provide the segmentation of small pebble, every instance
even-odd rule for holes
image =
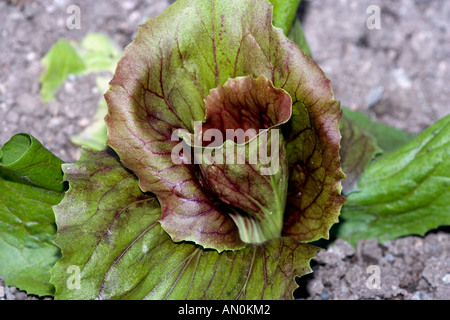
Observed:
[[[373,87],[369,93],[367,100],[367,104],[369,108],[373,106],[378,103],[381,99],[384,92],[384,87],[380,85],[380,86]]]
[[[442,277],[442,281],[446,284],[450,284],[450,274],[446,274],[446,275]]]
[[[394,262],[395,260],[395,256],[390,253],[386,253],[388,254],[385,254],[384,259],[389,262]]]
[[[31,50],[28,54],[27,52],[26,59],[28,61],[32,61],[36,59],[36,53],[32,51]]]
[[[54,0],[54,3],[61,8],[63,8],[67,6],[66,0]]]
[[[15,300],[15,296],[14,293],[16,288],[14,287],[5,287],[5,292],[6,300]]]
[[[77,123],[79,126],[84,127],[88,126],[91,122],[91,120],[87,118],[81,118]]]
[[[329,300],[330,298],[330,294],[325,290],[323,290],[321,294],[322,295],[320,295],[323,300]]]
[[[132,1],[125,1],[121,3],[121,5],[123,9],[128,11],[134,9],[136,4]]]
[[[412,81],[408,76],[403,68],[398,68],[392,71],[392,75],[399,86],[404,89],[410,89],[412,85]]]
[[[50,14],[54,12],[56,10],[55,6],[51,5],[47,5],[45,8],[47,13],[51,13]]]
[[[433,300],[431,296],[426,293],[420,291],[416,291],[411,298],[411,300]]]
[[[26,300],[27,298],[27,294],[25,292],[21,291],[19,293],[18,291],[15,295],[15,299],[18,300]]]

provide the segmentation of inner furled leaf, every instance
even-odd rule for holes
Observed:
[[[172,300],[229,299],[293,299],[292,293],[298,286],[294,278],[311,272],[309,263],[319,248],[311,245],[300,243],[288,238],[274,239],[259,245],[246,245],[244,249],[219,253],[215,250],[203,250],[200,246],[190,243],[174,243],[159,224],[160,210],[158,203],[152,195],[142,193],[135,176],[121,165],[115,157],[105,152],[90,152],[84,152],[79,162],[64,165],[65,177],[71,186],[65,198],[55,209],[58,231],[56,242],[61,248],[63,256],[52,270],[52,282],[56,287],[55,299],[168,299]],[[74,287],[74,272],[69,270],[79,270],[78,287]]]
[[[53,46],[47,54],[43,57],[42,62],[45,67],[45,72],[40,76],[41,90],[41,97],[44,102],[52,101],[56,99],[55,94],[58,89],[64,82],[69,75],[70,74],[79,74],[87,69],[83,60],[71,44],[70,42],[64,39],[59,39]]]
[[[211,91],[209,95],[205,98],[206,110],[206,121],[202,125],[202,131],[205,132],[210,129],[215,129],[219,130],[224,138],[241,144],[251,139],[257,135],[260,130],[267,129],[286,123],[290,119],[292,110],[292,100],[288,93],[283,89],[275,88],[269,79],[262,75],[255,80],[250,76],[233,79],[229,79],[223,86],[219,86]],[[203,139],[203,145],[208,145],[208,142]],[[220,146],[223,142],[220,144],[214,143],[214,146]]]
[[[280,238],[283,226],[283,220],[286,203],[288,180],[288,167],[282,135],[275,134],[277,129],[272,129],[267,133],[259,135],[249,142],[243,145],[237,145],[228,141],[223,148],[214,148],[216,155],[221,152],[225,155],[232,154],[243,158],[242,164],[236,163],[217,163],[208,161],[204,156],[201,165],[201,171],[207,186],[223,203],[228,204],[225,211],[230,215],[238,227],[241,240],[247,243],[261,243],[269,239]],[[253,162],[252,155],[261,155],[260,149],[268,150],[270,160],[268,164],[264,164],[260,158]]]
[[[180,142],[171,140],[176,129],[185,129],[192,133],[194,122],[205,120],[205,99],[211,90],[223,84],[229,79],[245,76],[256,78],[263,74],[275,87],[283,89],[291,96],[293,102],[292,119],[284,127],[289,134],[286,153],[289,164],[303,166],[312,176],[324,172],[325,179],[318,181],[324,191],[317,206],[305,216],[296,211],[289,214],[292,226],[287,233],[304,241],[326,235],[331,223],[336,221],[343,199],[340,195],[340,181],[343,175],[340,169],[338,121],[341,113],[338,104],[334,101],[329,81],[317,65],[311,60],[293,43],[286,38],[281,29],[272,27],[272,6],[266,0],[238,0],[220,1],[178,0],[158,17],[150,20],[141,26],[134,41],[127,48],[106,95],[109,110],[106,120],[108,128],[108,143],[119,155],[124,165],[138,176],[141,189],[155,194],[161,204],[161,225],[175,241],[192,241],[205,247],[221,250],[242,248],[237,227],[227,213],[222,211],[198,178],[198,168],[193,164],[175,164],[171,157],[173,148]],[[309,159],[313,156],[323,161],[309,168]],[[296,225],[305,224],[308,232],[299,231]],[[321,228],[311,227],[311,223],[321,224]],[[306,183],[305,188],[316,187]],[[307,200],[314,204],[316,198]]]
[[[205,186],[227,206],[225,211],[231,216],[238,227],[241,240],[247,243],[259,243],[281,236],[287,191],[288,169],[283,138],[278,126],[290,120],[292,102],[288,93],[282,89],[275,88],[267,77],[261,76],[256,79],[245,77],[230,79],[222,86],[213,89],[205,100],[206,104],[206,119],[204,123],[199,122],[195,124],[196,132],[185,137],[186,145],[194,146],[195,163],[199,164]]]

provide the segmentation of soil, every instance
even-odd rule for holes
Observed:
[[[301,289],[297,293],[299,298],[314,300],[326,300],[330,299],[345,300],[367,299],[384,300],[390,299],[399,300],[450,300],[450,234],[447,230],[442,228],[438,231],[433,231],[424,237],[410,236],[401,238],[381,244],[376,239],[368,240],[360,240],[355,248],[340,239],[335,240],[326,250],[320,251],[312,264],[313,273],[300,279]]]
[[[450,112],[449,102],[450,90],[450,2],[445,0],[400,0],[396,1],[366,0],[304,0],[300,14],[313,57],[331,80],[336,98],[349,108],[365,112],[375,119],[412,133],[417,133]],[[68,0],[33,1],[29,0],[0,1],[0,116],[0,146],[16,133],[28,131],[65,162],[75,162],[80,155],[80,149],[70,143],[70,137],[80,132],[89,124],[101,95],[96,86],[94,76],[70,77],[58,92],[56,101],[43,104],[39,94],[39,79],[42,69],[40,61],[54,43],[61,38],[80,40],[89,32],[100,32],[109,36],[119,48],[123,48],[132,41],[138,25],[162,12],[171,1],[159,0],[121,0],[76,1],[81,10],[81,30],[66,28],[67,7],[73,3]],[[302,287],[296,294],[303,299],[450,299],[450,233],[448,228],[440,228],[423,237],[411,236],[380,244],[373,240],[361,240],[355,248],[339,239],[327,244],[327,250],[321,251],[312,264],[314,273],[299,280]],[[13,287],[5,287],[0,277],[0,299],[37,299]],[[381,29],[367,29],[366,21],[369,16],[367,9],[372,4],[381,8]]]

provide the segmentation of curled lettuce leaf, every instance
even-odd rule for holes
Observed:
[[[141,190],[155,194],[161,205],[160,224],[173,241],[191,241],[206,248],[213,248],[219,251],[240,249],[245,246],[233,217],[236,207],[229,209],[219,197],[206,187],[201,169],[194,163],[173,163],[171,155],[179,141],[172,141],[173,132],[179,129],[194,133],[194,122],[204,122],[206,113],[205,99],[210,95],[210,91],[224,85],[230,79],[249,77],[256,79],[263,75],[274,87],[286,91],[292,102],[292,115],[290,120],[281,126],[283,143],[289,176],[284,214],[281,234],[300,241],[311,241],[328,236],[329,229],[337,220],[344,199],[340,193],[343,174],[340,167],[339,150],[340,134],[338,128],[341,111],[333,96],[329,81],[318,66],[300,50],[298,46],[286,38],[282,30],[272,26],[272,7],[268,1],[252,0],[208,1],[194,0],[178,0],[158,17],[150,20],[141,26],[133,43],[127,47],[124,57],[119,63],[109,91],[105,95],[109,110],[105,119],[108,127],[108,143],[118,154],[123,164],[138,176]]]

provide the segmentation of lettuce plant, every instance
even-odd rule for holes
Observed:
[[[327,237],[330,226],[336,222],[343,199],[340,193],[340,181],[344,176],[340,168],[338,123],[341,115],[338,103],[334,100],[329,81],[318,66],[284,36],[283,31],[272,26],[272,8],[267,1],[178,1],[161,15],[141,26],[134,42],[127,48],[124,56],[119,63],[109,91],[105,94],[109,109],[106,121],[109,133],[107,142],[118,154],[123,164],[137,175],[141,191],[155,194],[161,206],[160,224],[174,241],[191,241],[203,247],[220,251],[242,249],[245,245],[238,233],[251,233],[262,224],[269,212],[276,216],[272,220],[283,220],[282,225],[271,237],[288,236],[298,241],[307,242]],[[212,168],[206,164],[201,168],[188,164],[174,164],[171,154],[178,141],[173,141],[172,133],[180,128],[193,133],[195,120],[220,129],[255,129],[276,127],[283,131],[281,145],[282,159],[280,177],[272,180],[262,177],[257,168]],[[239,231],[235,221],[242,227]],[[231,206],[242,211],[238,213]]]
[[[81,266],[83,279],[89,278],[89,289],[83,287],[75,293],[79,298],[290,298],[296,286],[295,277],[309,272],[308,264],[318,248],[303,243],[327,237],[331,225],[336,222],[344,199],[340,192],[343,173],[340,167],[339,148],[340,135],[338,127],[341,111],[333,96],[329,81],[318,66],[284,35],[283,30],[272,26],[272,7],[267,1],[180,1],[169,7],[164,13],[141,26],[134,41],[125,51],[105,96],[109,110],[105,120],[108,128],[107,144],[120,156],[120,163],[112,155],[87,153],[76,165],[64,165],[65,177],[72,186],[64,200],[54,209],[59,229],[56,240],[63,256],[52,271],[57,296],[70,298],[74,293],[67,289],[64,271],[71,265]],[[209,127],[221,131],[255,129],[256,134],[240,141],[226,139],[216,146],[189,145],[197,124],[206,132]],[[185,162],[186,158],[194,158],[198,148],[204,154],[208,147],[210,153],[238,156],[239,149],[244,149],[244,163]],[[264,175],[265,163],[248,161],[254,147],[261,148],[264,135],[271,137],[264,148],[278,159],[278,169]],[[173,150],[184,143],[190,148],[174,157]],[[177,132],[180,139],[172,139]]]
[[[15,260],[18,256],[29,257],[26,267],[39,270],[20,278],[11,267],[0,264],[0,272],[8,281],[39,295],[53,295],[58,299],[292,299],[297,277],[311,272],[309,262],[320,248],[308,243],[328,237],[331,226],[337,222],[345,199],[342,193],[342,179],[347,178],[343,189],[349,200],[343,209],[347,225],[339,235],[352,241],[363,237],[380,236],[386,239],[449,224],[448,177],[449,116],[443,119],[414,139],[400,131],[373,122],[346,109],[344,119],[339,103],[335,101],[329,81],[316,63],[284,34],[289,34],[301,47],[306,45],[299,22],[293,21],[299,0],[269,2],[265,0],[178,0],[159,16],[141,25],[135,39],[126,49],[105,96],[108,110],[105,121],[108,132],[107,141],[102,140],[104,127],[97,122],[95,141],[89,141],[90,132],[82,140],[87,147],[76,164],[63,164],[29,135],[14,136],[0,151],[0,189],[8,191],[0,194],[0,251]],[[38,201],[41,209],[26,215],[27,202]],[[416,207],[417,198],[424,207],[431,206],[433,217],[425,217],[429,212]],[[412,226],[414,219],[426,221],[423,227]],[[24,197],[23,206],[14,202],[14,197]],[[36,264],[36,254],[46,258]],[[381,152],[390,154],[375,158]]]

